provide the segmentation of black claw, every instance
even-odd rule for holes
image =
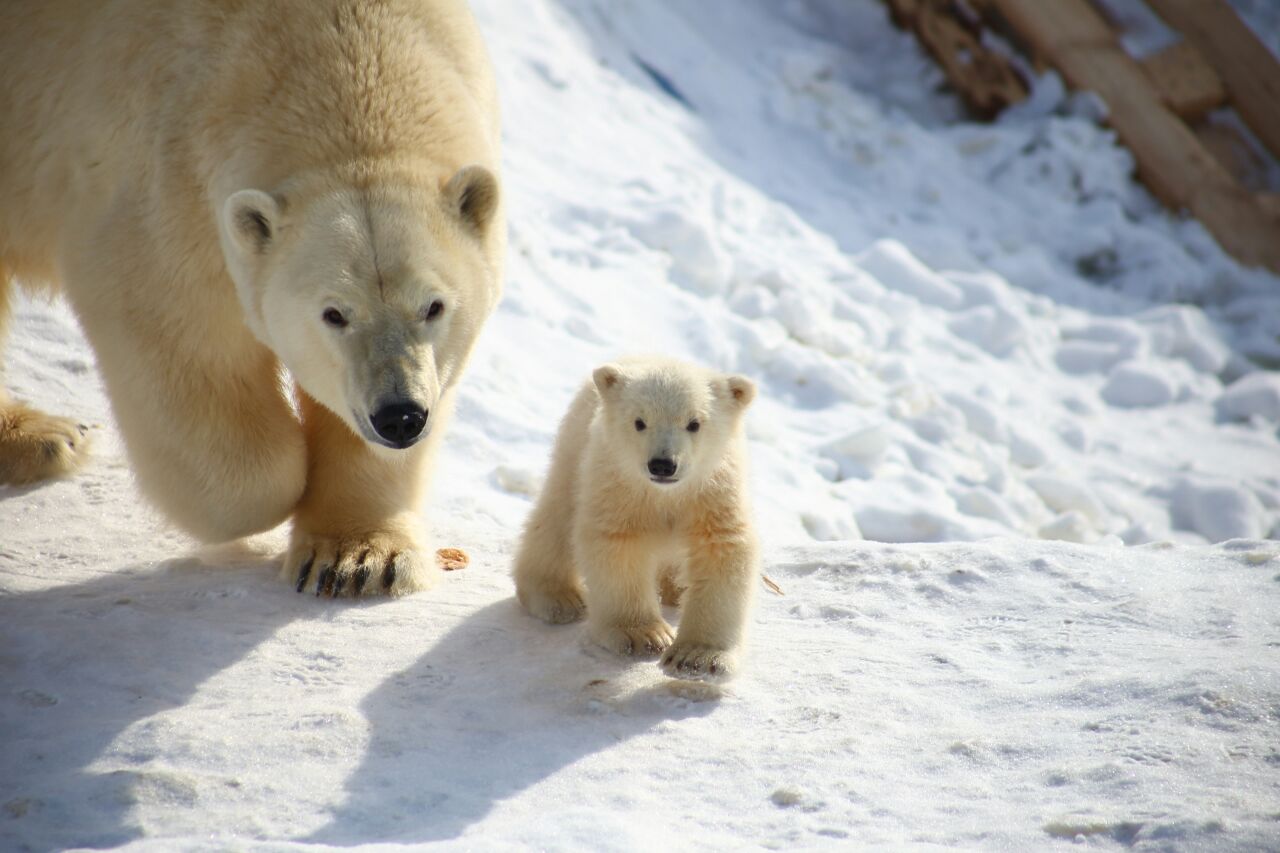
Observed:
[[[331,595],[334,599],[340,596],[350,576],[348,573],[335,573]]]
[[[360,565],[354,574],[353,583],[353,596],[359,596],[370,576],[371,570],[368,566]]]
[[[314,554],[308,557],[301,565],[297,579],[296,586],[296,590],[299,594],[303,591],[311,571],[314,560]]]
[[[384,569],[382,581],[383,588],[389,590],[395,582],[396,576],[395,555],[393,555],[386,564]]]
[[[330,565],[321,570],[317,577],[316,589],[315,596],[320,596],[331,587],[333,580],[334,568]]]

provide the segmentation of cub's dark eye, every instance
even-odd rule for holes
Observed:
[[[647,428],[645,422],[641,419],[636,419],[634,423],[635,429],[638,431],[643,431]]]
[[[434,300],[427,309],[424,316],[426,320],[431,320],[436,318],[442,314],[444,310],[444,303],[439,300]]]
[[[698,420],[694,419],[689,422],[686,427],[688,432],[694,433],[698,432],[700,428],[700,424]]]
[[[344,315],[338,310],[334,308],[327,308],[322,315],[323,320],[329,325],[335,328],[343,328],[347,326],[348,322]]]

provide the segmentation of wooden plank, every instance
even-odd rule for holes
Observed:
[[[1266,189],[1268,184],[1267,163],[1256,148],[1249,143],[1237,125],[1217,122],[1200,124],[1194,127],[1194,132],[1201,143],[1241,186],[1249,190],[1258,191]]]
[[[981,25],[976,14],[952,0],[888,0],[891,16],[897,25],[912,30],[920,42],[934,58],[971,113],[983,119],[992,119],[1007,106],[1024,100],[1030,91],[1027,84],[1008,59],[984,45],[981,40]]]
[[[1258,137],[1276,157],[1280,157],[1280,62],[1257,37],[1224,0],[1146,0],[1151,8],[1199,49],[1220,75],[1238,112]]]
[[[1071,48],[1087,46],[1118,46],[1118,41],[1107,23],[1084,2],[1046,2],[1041,0],[993,0],[992,4],[1008,24],[1027,38],[1034,50],[1055,63],[1054,57]]]
[[[1192,123],[1202,118],[1211,110],[1223,105],[1227,99],[1227,92],[1220,78],[1195,46],[1186,41],[1181,41],[1141,60],[1140,64],[1155,87],[1165,105],[1185,121]]]
[[[1109,122],[1137,159],[1139,176],[1167,206],[1186,210],[1199,219],[1229,253],[1248,265],[1261,265],[1280,272],[1280,228],[1263,213],[1256,202],[1199,143],[1190,129],[1161,103],[1158,92],[1136,62],[1124,52],[1106,22],[1083,0],[994,0],[1004,17],[1057,67],[1071,86],[1096,92],[1108,103]]]
[[[1255,199],[1266,215],[1267,215],[1275,221],[1280,223],[1280,193],[1264,192],[1256,195]]]

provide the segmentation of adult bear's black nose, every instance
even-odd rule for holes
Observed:
[[[370,419],[376,434],[397,448],[409,447],[420,435],[427,421],[428,412],[413,402],[401,402],[384,406],[372,415]]]
[[[677,465],[673,459],[656,457],[649,460],[647,465],[649,473],[654,477],[665,478],[669,478],[673,476],[677,469]]]

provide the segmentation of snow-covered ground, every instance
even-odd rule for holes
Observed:
[[[1259,370],[1280,365],[1280,277],[1236,266],[1197,224],[1169,216],[1130,177],[1132,159],[1095,120],[1097,104],[1041,77],[1032,99],[990,126],[964,122],[934,68],[873,0],[529,0],[478,0],[504,99],[511,236],[508,290],[466,377],[424,524],[473,560],[428,594],[390,602],[331,602],[297,594],[273,578],[279,531],[241,547],[197,551],[138,500],[89,351],[66,307],[22,300],[7,353],[9,388],[42,407],[96,423],[96,462],[75,480],[0,492],[0,848],[313,846],[432,841],[472,848],[694,849],[709,846],[1051,849],[1059,845],[1186,850],[1260,850],[1280,848],[1280,373]],[[786,594],[760,593],[746,675],[724,689],[664,680],[653,662],[626,663],[583,643],[579,628],[542,626],[517,607],[507,570],[517,534],[541,478],[558,418],[593,365],[634,350],[667,352],[753,376],[763,391],[750,416],[754,493],[769,574]],[[1241,1],[1259,32],[1280,32],[1278,6]]]

